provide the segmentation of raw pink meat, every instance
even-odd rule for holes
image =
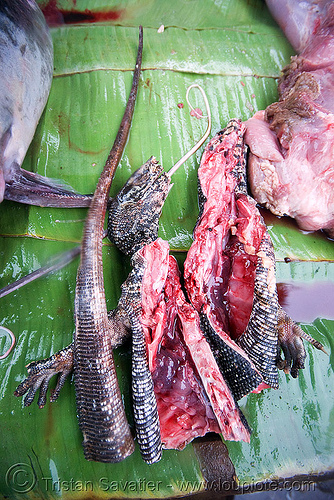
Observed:
[[[279,0],[266,0],[266,3],[271,13],[278,23],[297,53],[299,53],[304,49],[310,38],[317,30],[322,20],[326,16],[329,0]]]
[[[220,368],[236,399],[258,388],[263,381],[273,387],[278,385],[276,362],[278,337],[277,330],[277,300],[273,254],[268,255],[268,248],[264,249],[263,245],[269,240],[266,227],[253,199],[248,196],[245,178],[245,153],[243,139],[245,127],[240,121],[232,120],[224,131],[218,133],[205,148],[198,173],[200,188],[200,216],[194,232],[194,241],[187,255],[184,267],[185,286],[191,302],[200,315],[202,329],[208,338],[212,349],[215,353]],[[266,319],[266,325],[255,325],[261,315]],[[260,300],[261,305],[255,316],[254,307],[258,306]],[[253,336],[254,330],[258,329],[256,340]],[[264,274],[260,279],[259,267]],[[253,299],[259,293],[259,300]]]
[[[314,2],[310,2],[307,33],[295,42],[295,46],[303,49],[301,54],[292,58],[290,63],[284,70],[278,86],[279,102],[272,104],[264,111],[257,112],[246,124],[247,129],[245,139],[250,148],[248,175],[252,194],[258,202],[264,205],[277,215],[287,215],[295,218],[300,227],[305,230],[313,230],[324,229],[332,238],[334,234],[334,38],[334,3],[327,0],[319,3],[316,7]],[[283,29],[287,28],[290,39],[297,24],[283,14],[286,4],[291,9],[289,2],[283,2],[280,20]],[[306,2],[294,2],[293,8],[297,7]]]
[[[201,331],[199,317],[196,311],[186,300],[181,288],[180,275],[176,261],[169,253],[168,244],[159,238],[152,243],[143,247],[140,251],[146,262],[146,267],[142,284],[142,313],[141,320],[147,344],[150,370],[152,374],[160,421],[162,441],[166,448],[181,449],[195,437],[202,436],[208,432],[222,432],[224,439],[249,441],[249,428],[220,372],[210,348]]]

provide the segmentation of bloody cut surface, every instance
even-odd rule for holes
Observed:
[[[234,396],[238,399],[255,389],[263,387],[263,382],[271,387],[278,387],[278,375],[276,365],[278,342],[277,320],[278,306],[275,277],[275,261],[269,236],[266,227],[253,199],[247,195],[244,136],[245,128],[244,124],[237,120],[232,120],[225,129],[217,134],[206,146],[198,173],[199,187],[200,214],[194,232],[194,241],[188,253],[184,268],[185,286],[190,300],[200,315],[202,328],[211,346],[224,377],[230,386]]]
[[[148,351],[149,364],[153,380],[159,415],[162,441],[165,447],[182,449],[189,441],[210,431],[221,432],[225,439],[249,441],[250,432],[247,424],[237,405],[231,392],[218,367],[209,345],[200,329],[200,319],[196,310],[187,302],[180,283],[180,273],[175,258],[169,255],[168,243],[159,238],[153,242],[143,247],[140,251],[146,262],[146,267],[142,282],[142,313],[141,322],[144,330]]]

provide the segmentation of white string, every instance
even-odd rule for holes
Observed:
[[[209,106],[206,95],[204,92],[204,91],[199,85],[195,84],[193,84],[187,88],[186,96],[186,100],[188,105],[195,114],[201,118],[208,118],[209,114],[210,114],[210,110],[208,111],[208,115],[199,115],[198,111],[192,105],[189,100],[189,93],[191,89],[195,87],[200,89],[204,99],[206,107],[207,110]]]
[[[174,174],[179,167],[197,151],[209,136],[211,129],[211,112],[208,100],[206,95],[203,89],[200,85],[196,84],[192,84],[187,88],[186,97],[187,102],[189,106],[192,110],[196,112],[190,103],[188,98],[190,90],[194,88],[198,88],[202,94],[206,109],[207,114],[203,117],[207,118],[208,122],[208,126],[206,132],[202,137],[183,157],[168,171],[167,175],[170,177]]]
[[[0,360],[4,359],[9,355],[13,348],[15,343],[16,339],[14,335],[9,329],[2,326],[0,328],[0,332],[3,331],[10,337],[11,341],[11,345],[4,354],[0,355]]]

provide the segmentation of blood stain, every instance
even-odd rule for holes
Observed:
[[[76,10],[75,8],[69,10],[60,8],[57,5],[57,0],[49,0],[46,4],[41,6],[44,15],[49,26],[57,26],[67,24],[95,23],[102,22],[115,21],[120,19],[126,9],[120,9],[101,11],[94,11],[87,9],[83,11]],[[76,0],[73,0],[73,6],[76,7]]]

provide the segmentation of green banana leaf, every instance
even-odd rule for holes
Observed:
[[[161,462],[151,466],[144,464],[138,451],[121,464],[100,464],[84,460],[76,414],[74,386],[67,381],[58,401],[39,409],[36,403],[27,409],[12,393],[26,375],[25,364],[48,356],[71,342],[74,329],[73,312],[77,259],[60,271],[32,283],[1,300],[0,324],[14,333],[17,342],[11,353],[0,361],[0,498],[80,499],[89,498],[163,498],[187,495],[208,489],[228,490],[232,483],[243,486],[265,481],[298,476],[314,478],[334,468],[334,322],[334,309],[325,305],[334,290],[334,243],[320,233],[304,233],[291,221],[264,213],[275,248],[277,263],[277,280],[287,307],[306,331],[323,343],[329,356],[308,346],[306,365],[297,381],[281,373],[280,388],[242,398],[240,405],[253,431],[250,443],[225,443],[212,441],[220,452],[218,473],[208,471],[210,456],[203,454],[206,444],[190,444],[182,451],[164,450]],[[24,168],[61,180],[81,193],[92,193],[118,129],[130,88],[138,41],[138,24],[144,27],[143,69],[130,136],[110,193],[115,194],[135,169],[153,154],[168,171],[193,145],[206,130],[206,121],[192,116],[185,99],[187,86],[199,83],[207,94],[213,117],[212,134],[224,127],[231,117],[245,119],[277,99],[277,77],[294,52],[261,0],[168,0],[79,0],[41,1],[48,21],[63,19],[64,24],[51,28],[55,53],[53,85],[47,105],[24,163]],[[30,207],[5,201],[0,205],[0,286],[4,286],[44,264],[51,257],[80,243],[86,209],[53,209]],[[160,223],[160,236],[167,240],[181,264],[190,245],[198,211],[196,174],[203,147],[173,176],[174,185],[166,201]],[[129,270],[129,261],[107,242],[104,246],[104,274],[108,309],[115,308],[120,294],[120,287]],[[116,352],[117,370],[128,417],[131,424],[129,345],[125,345]],[[313,307],[304,307],[301,312],[288,300],[298,289],[300,303],[313,296]],[[8,349],[11,341],[6,330],[0,330],[0,354]],[[191,104],[204,110],[204,104],[199,93],[191,91]],[[81,18],[80,24],[65,24]]]

